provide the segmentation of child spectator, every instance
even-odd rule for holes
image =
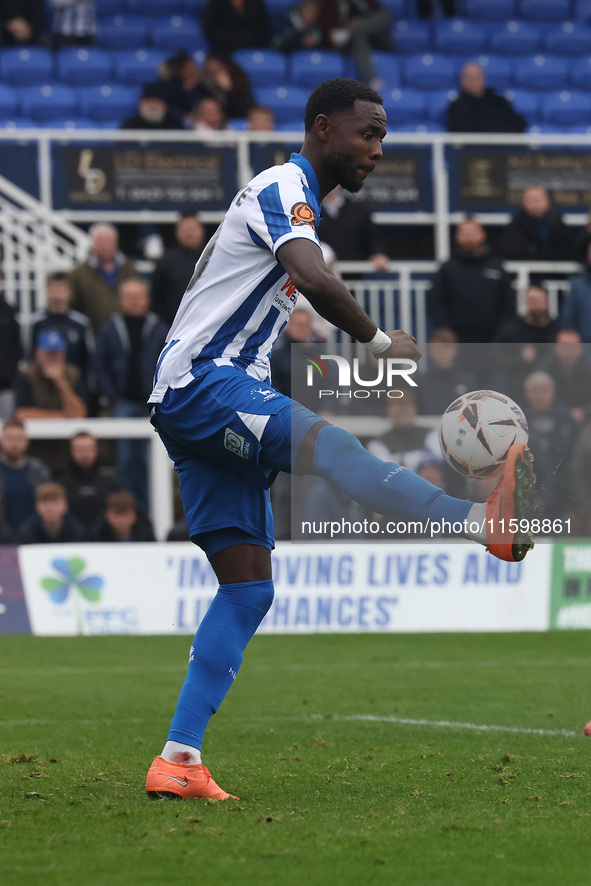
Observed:
[[[37,544],[78,542],[86,539],[83,527],[73,515],[69,513],[66,490],[61,484],[53,482],[47,482],[38,487],[35,493],[35,513],[19,527],[16,533],[16,544]]]
[[[128,490],[121,490],[112,493],[107,496],[104,513],[95,525],[91,534],[91,540],[99,542],[145,542],[156,541],[150,521],[146,515],[138,511],[135,498]]]

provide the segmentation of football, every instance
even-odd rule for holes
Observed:
[[[443,414],[439,437],[442,454],[447,463],[456,471],[464,476],[474,478],[488,478],[502,474],[508,451],[514,442],[528,443],[528,427],[526,417],[518,404],[504,394],[489,390],[479,390],[467,393],[453,401]]]

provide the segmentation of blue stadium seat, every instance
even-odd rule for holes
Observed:
[[[392,125],[404,124],[412,122],[421,123],[428,122],[428,117],[424,93],[415,89],[406,88],[402,89],[398,88],[384,92],[384,106],[388,119],[388,123]]]
[[[587,56],[573,61],[570,66],[570,79],[572,84],[580,89],[591,89],[591,56]]]
[[[485,74],[485,79],[486,85],[498,90],[502,91],[510,87],[513,82],[513,68],[512,61],[505,57],[493,55],[484,55],[476,57],[475,61],[482,67]]]
[[[427,52],[432,48],[432,39],[430,23],[420,20],[401,20],[394,23],[392,30],[392,36],[394,44],[394,52],[398,55],[404,54],[405,55]]]
[[[581,22],[567,21],[560,24],[548,25],[543,36],[543,43],[545,50],[561,56],[581,56],[591,51],[591,27]]]
[[[297,86],[286,85],[277,87],[259,87],[254,90],[257,103],[271,109],[278,123],[299,120],[302,126],[305,106],[309,95],[309,90]]]
[[[566,132],[570,134],[578,134],[591,135],[591,125],[586,125],[582,124],[582,125],[573,126],[562,128],[555,127],[556,131],[562,132]]]
[[[591,21],[591,0],[575,0],[574,14],[574,18],[578,20],[587,21]]]
[[[569,70],[567,60],[551,56],[537,55],[531,58],[522,59],[516,64],[514,76],[515,83],[517,87],[538,91],[558,90],[566,87]]]
[[[89,118],[73,116],[68,118],[64,118],[59,120],[47,121],[41,124],[41,128],[58,128],[68,130],[74,130],[87,129],[91,130],[96,128],[96,123]]]
[[[56,52],[56,74],[58,79],[72,85],[81,85],[107,81],[111,78],[112,66],[112,59],[110,53],[97,47],[92,46],[66,47]]]
[[[515,0],[464,0],[464,14],[469,18],[477,21],[496,22],[501,22],[509,20],[515,17],[516,13],[515,8]]]
[[[548,22],[561,22],[570,18],[571,12],[571,0],[519,0],[518,7],[518,13],[520,17],[527,21]]]
[[[486,39],[486,31],[485,26],[479,23],[461,19],[449,19],[435,21],[434,42],[434,48],[440,52],[453,55],[465,55],[469,53],[480,53],[484,47]]]
[[[492,25],[489,31],[489,43],[491,50],[502,55],[532,55],[539,51],[541,43],[541,33],[538,27],[532,23],[513,20],[502,24]]]
[[[292,132],[303,132],[304,128],[303,119],[294,119],[280,122],[281,123],[276,123],[275,128],[276,131]]]
[[[394,19],[399,19],[403,18],[407,10],[407,4],[406,0],[381,0],[381,5],[391,13]],[[275,0],[271,0],[270,6]]]
[[[103,17],[113,16],[121,13],[125,6],[125,0],[95,0],[96,16]]]
[[[149,29],[149,40],[154,46],[170,50],[184,50],[189,51],[199,45],[206,43],[199,20],[195,17],[176,15],[169,18],[154,18],[150,20]]]
[[[422,122],[418,123],[396,124],[395,129],[396,132],[423,133],[441,133],[446,131],[445,127],[435,122]]]
[[[72,87],[58,83],[47,83],[39,86],[23,86],[18,88],[20,104],[23,116],[31,118],[38,122],[54,121],[75,115],[77,108],[76,93]]]
[[[50,51],[44,48],[29,46],[31,47],[8,47],[0,51],[0,79],[13,85],[38,85],[53,80],[53,58]]]
[[[136,110],[139,90],[130,86],[115,84],[103,84],[94,86],[78,87],[77,92],[77,110],[80,115],[88,117],[97,122],[112,120],[120,121],[124,118],[133,114]]]
[[[443,126],[446,121],[446,113],[450,103],[458,96],[457,90],[444,90],[440,91],[435,91],[426,95],[426,104],[428,117],[433,122]]]
[[[591,96],[586,93],[578,91],[565,91],[553,92],[545,96],[543,104],[543,121],[559,127],[574,126],[585,124],[591,119]]]
[[[18,117],[14,117],[7,119],[0,119],[0,128],[5,130],[16,129],[29,129],[38,128],[39,124],[30,118]]]
[[[289,63],[290,79],[293,84],[308,88],[313,88],[323,81],[331,78],[344,76],[344,63],[343,56],[338,52],[327,50],[314,51],[300,50],[291,53]]]
[[[276,50],[260,48],[262,49],[242,49],[235,52],[233,58],[243,69],[247,73],[251,86],[267,86],[271,84],[280,85],[288,80],[287,62],[285,54]]]
[[[427,54],[420,56],[408,57],[402,61],[403,80],[410,87],[417,89],[429,90],[454,88],[457,84],[457,77],[456,66],[447,56],[432,54]]]
[[[179,14],[186,13],[185,0],[125,0],[125,4],[130,13],[152,17],[161,17],[164,11],[171,16]]]
[[[0,118],[4,119],[12,117],[16,114],[19,105],[17,93],[14,88],[8,85],[0,84]]]
[[[391,89],[399,85],[400,81],[400,60],[390,53],[382,51],[375,51],[373,56],[374,60],[374,66],[377,79],[384,83],[383,89]]]
[[[156,80],[158,76],[158,66],[167,56],[167,51],[149,47],[141,49],[117,52],[114,56],[114,66],[115,79],[119,82],[129,85],[139,85]]]
[[[558,134],[564,132],[564,128],[558,127],[543,122],[528,126],[526,133],[537,134]],[[545,149],[549,147],[550,146],[545,146]]]
[[[518,89],[512,89],[504,93],[506,97],[510,100],[515,110],[524,116],[529,125],[536,122],[540,119],[540,105],[543,103],[540,94],[530,92],[526,90]]]
[[[148,43],[148,23],[146,19],[140,16],[122,15],[116,15],[108,18],[99,18],[97,24],[97,44],[101,47],[107,49],[132,49],[141,48]]]

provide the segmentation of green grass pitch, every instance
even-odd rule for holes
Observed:
[[[591,715],[591,632],[547,634],[451,635],[261,636],[251,642],[239,677],[207,733],[203,759],[220,785],[242,799],[223,803],[150,801],[144,793],[145,774],[153,756],[160,752],[184,673],[190,637],[1,638],[0,648],[0,884],[6,886],[171,886],[231,884],[292,886],[391,884],[403,886],[546,886],[582,884],[591,876],[591,739],[582,732]]]

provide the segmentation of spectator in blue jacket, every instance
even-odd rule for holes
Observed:
[[[591,243],[588,247],[583,270],[581,274],[573,278],[570,283],[570,288],[562,303],[559,320],[561,328],[575,330],[580,334],[582,342],[591,342]]]
[[[153,385],[153,377],[158,357],[165,341],[168,327],[157,315],[149,310],[150,304],[148,286],[141,278],[123,281],[119,288],[119,310],[110,316],[98,329],[96,339],[96,372],[98,389],[112,417],[126,418],[135,417],[147,418],[147,401]],[[145,440],[117,440],[116,449],[117,473],[120,485],[133,493],[142,509],[147,510],[147,446]]]

